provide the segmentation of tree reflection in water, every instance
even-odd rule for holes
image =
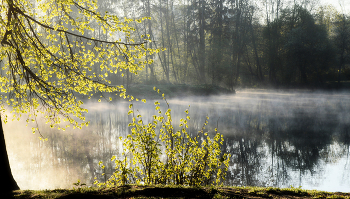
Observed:
[[[350,150],[350,95],[346,93],[325,93],[287,92],[243,90],[232,96],[200,97],[168,100],[172,110],[174,126],[177,126],[179,119],[185,116],[184,110],[189,109],[191,118],[189,132],[195,134],[200,130],[207,115],[211,117],[207,129],[211,133],[217,127],[225,137],[224,150],[232,154],[229,171],[226,181],[226,185],[290,187],[289,186],[317,187],[327,174],[324,169],[328,166],[342,162],[342,178],[339,183],[350,185],[350,162],[349,158]],[[29,144],[27,150],[37,151],[38,145],[43,145],[39,153],[31,153],[28,158],[21,157],[20,153],[12,149],[12,158],[27,165],[25,171],[31,173],[26,176],[33,176],[41,172],[59,168],[63,171],[62,175],[68,177],[60,184],[54,184],[46,188],[69,187],[78,179],[91,185],[95,177],[102,181],[113,172],[113,165],[110,159],[113,155],[118,155],[121,151],[121,144],[118,138],[127,135],[130,119],[127,115],[128,103],[117,102],[117,105],[108,104],[100,107],[101,103],[91,104],[87,119],[91,121],[89,127],[82,130],[76,130],[68,129],[64,132],[57,132],[40,123],[41,130],[50,141],[39,144],[38,140],[32,137],[24,140]],[[146,122],[155,114],[153,102],[145,104],[139,102],[134,105]],[[47,181],[43,177],[30,179],[23,177],[23,181],[35,181],[36,185]],[[98,166],[98,161],[104,161],[106,168],[102,171]],[[14,176],[25,168],[14,168]],[[102,176],[103,171],[107,175]],[[27,187],[33,189],[37,187]]]

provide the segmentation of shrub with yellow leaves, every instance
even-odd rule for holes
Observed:
[[[215,135],[211,138],[205,130],[204,126],[208,123],[209,117],[207,117],[203,126],[195,136],[191,136],[188,132],[190,118],[188,109],[185,111],[186,115],[185,119],[180,120],[179,130],[176,130],[172,123],[171,109],[163,94],[163,98],[166,103],[168,108],[166,112],[162,113],[159,101],[154,102],[158,115],[153,115],[153,121],[145,125],[139,113],[136,117],[131,103],[128,114],[132,115],[132,121],[129,125],[131,132],[126,138],[120,138],[123,143],[123,152],[120,159],[113,155],[112,160],[116,165],[114,173],[107,182],[103,183],[95,181],[98,186],[109,186],[130,184],[130,183],[151,185],[152,184],[197,186],[208,185],[221,185],[225,179],[230,159],[230,155],[222,152],[223,136],[215,130]]]

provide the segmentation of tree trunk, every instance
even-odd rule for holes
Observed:
[[[252,43],[254,51],[255,59],[256,63],[257,71],[258,80],[261,82],[265,81],[264,80],[264,77],[262,72],[262,68],[260,64],[258,52],[257,47],[255,40],[255,38],[252,19],[251,17],[250,24],[250,28],[252,40]]]
[[[199,13],[199,47],[198,53],[199,61],[199,67],[198,65],[199,70],[200,80],[199,78],[200,83],[204,84],[206,83],[205,74],[205,55],[206,57],[205,48],[205,2],[204,0],[200,0],[199,3],[198,11]]]
[[[162,7],[162,0],[159,0],[159,4],[160,24],[161,33],[162,43],[162,47],[166,46],[165,45],[164,32],[163,28],[163,24]],[[164,62],[163,60],[164,65],[163,68],[166,78],[167,82],[170,83],[169,72],[169,67],[167,60],[166,52],[164,50],[163,52],[163,58]]]
[[[13,190],[19,190],[19,188],[17,184],[12,175],[12,174],[8,158],[8,156],[6,148],[5,139],[2,125],[1,116],[0,117],[0,129],[1,133],[0,138],[0,169],[1,175],[0,173],[2,183],[0,189],[0,193],[10,194]]]

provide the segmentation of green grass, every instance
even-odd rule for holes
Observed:
[[[229,198],[350,198],[350,193],[342,193],[338,192],[334,193],[330,192],[312,190],[308,190],[297,188],[283,188],[261,187],[201,187],[167,186],[145,186],[128,185],[109,188],[97,188],[85,187],[70,189],[40,190],[41,191],[29,190],[25,190],[15,191],[13,194],[13,198],[23,199],[36,198],[50,199],[61,198],[129,198],[214,198],[218,199]]]

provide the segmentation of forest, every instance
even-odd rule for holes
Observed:
[[[261,1],[245,0],[124,0],[118,1],[104,0],[99,2],[100,13],[113,13],[121,18],[126,17],[133,20],[128,23],[135,28],[131,35],[135,41],[143,41],[143,36],[147,36],[153,41],[146,44],[146,48],[153,48],[164,49],[160,53],[148,55],[147,59],[153,59],[140,74],[136,75],[126,71],[112,80],[113,84],[122,84],[127,87],[133,84],[203,84],[220,86],[232,90],[238,87],[302,88],[306,87],[319,88],[345,87],[350,79],[350,23],[349,14],[339,10],[331,5],[323,5],[315,0],[306,1],[302,0],[265,0]],[[91,34],[97,38],[107,38],[107,34],[100,29]]]

